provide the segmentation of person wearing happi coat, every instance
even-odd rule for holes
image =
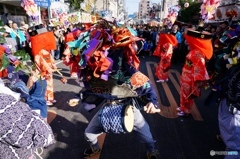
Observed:
[[[191,51],[187,54],[185,63],[183,67],[181,76],[180,81],[180,107],[177,108],[178,113],[176,114],[179,116],[188,116],[190,113],[191,107],[193,106],[194,100],[195,98],[200,96],[201,94],[201,87],[206,86],[206,82],[209,80],[209,76],[205,66],[206,60],[207,58],[208,60],[212,57],[213,51],[212,44],[211,42],[212,34],[209,33],[205,31],[194,31],[190,29],[188,29],[186,33],[184,35]]]
[[[173,35],[169,33],[160,33],[159,39],[160,38],[159,42],[153,54],[155,56],[156,56],[160,57],[160,61],[156,67],[155,71],[155,75],[156,75],[158,79],[156,82],[163,82],[168,81],[168,71],[170,67],[173,50],[174,45],[175,46],[177,46],[178,43],[176,37]]]

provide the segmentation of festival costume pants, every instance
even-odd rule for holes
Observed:
[[[226,99],[222,99],[219,105],[219,110],[218,117],[219,125],[221,136],[226,146],[227,155],[225,155],[225,159],[239,159],[240,157],[240,115],[240,111],[236,111],[236,113],[234,114],[229,111],[229,108],[226,102]],[[235,152],[233,153],[231,155],[231,152]]]
[[[134,107],[133,106],[134,118],[134,127],[133,129],[138,138],[141,143],[145,144],[146,148],[148,152],[153,152],[155,148],[154,144],[155,142],[150,131],[150,128],[148,124],[141,113],[140,110]],[[93,149],[98,149],[99,147],[97,139],[97,137],[103,133],[103,129],[99,122],[98,113],[96,113],[94,117],[93,117],[85,131],[85,135],[88,141]]]

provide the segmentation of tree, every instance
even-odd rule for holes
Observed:
[[[191,0],[180,0],[179,2],[179,6],[180,5],[182,9],[181,8],[180,13],[178,17],[178,20],[186,23],[190,23],[194,24],[198,23],[198,22],[200,18],[200,7],[202,3],[200,2],[198,2],[194,1],[194,2]],[[189,7],[185,8],[184,5],[187,1],[189,3]]]
[[[80,8],[81,3],[85,0],[68,0],[69,3],[71,7],[72,7],[76,10],[79,10]]]

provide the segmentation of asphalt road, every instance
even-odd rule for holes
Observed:
[[[153,135],[156,142],[156,146],[159,152],[159,156],[163,159],[221,159],[225,156],[217,155],[211,156],[209,151],[224,151],[225,147],[224,143],[216,139],[216,135],[219,134],[217,116],[218,107],[215,105],[207,106],[203,104],[210,92],[211,88],[205,90],[203,89],[201,97],[196,99],[191,115],[187,117],[178,117],[175,110],[179,103],[179,78],[181,70],[181,65],[175,65],[171,68],[169,77],[171,79],[166,83],[156,83],[156,78],[154,75],[154,67],[157,63],[158,59],[154,57],[141,57],[141,66],[140,70],[150,78],[153,82],[154,86],[158,93],[160,107],[162,111],[158,114],[149,115],[144,112],[142,113],[149,124]],[[69,78],[69,68],[60,62],[57,66],[60,68],[64,76],[68,78],[68,84],[62,84],[60,80],[61,78],[58,74],[54,74],[54,83],[55,97],[58,102],[53,106],[49,107],[49,115],[48,120],[58,142],[42,152],[42,159],[80,159],[85,148],[88,148],[88,144],[84,138],[84,131],[88,123],[96,112],[98,111],[99,107],[90,112],[86,111],[81,104],[81,102],[75,106],[70,106],[68,102],[82,89],[73,78]],[[107,159],[146,159],[146,151],[144,145],[138,142],[133,132],[119,135],[113,134],[103,134],[99,139],[102,147],[102,151],[100,155],[92,158]]]

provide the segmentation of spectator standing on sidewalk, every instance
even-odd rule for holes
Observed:
[[[53,50],[52,52],[52,56],[55,60],[59,60],[60,58],[60,49],[61,45],[59,44],[61,44],[61,40],[62,36],[63,36],[62,31],[61,31],[59,26],[53,28],[53,32],[55,37],[56,43],[56,50]]]
[[[18,50],[21,49],[23,49],[25,47],[26,43],[26,38],[24,34],[18,27],[17,23],[13,23],[12,26],[12,30],[10,34],[12,38],[14,38],[16,41],[18,46]]]
[[[178,64],[176,63],[180,62],[181,57],[182,58],[181,56],[183,56],[182,53],[181,46],[183,39],[182,34],[179,30],[178,25],[173,25],[172,30],[172,34],[175,35],[178,42],[178,44],[173,50],[172,60],[172,64]]]

